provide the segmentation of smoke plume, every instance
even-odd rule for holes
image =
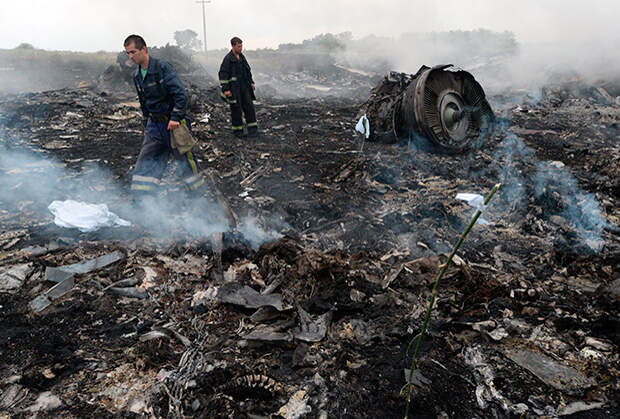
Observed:
[[[51,220],[52,216],[47,208],[52,201],[69,199],[96,204],[107,204],[111,211],[133,223],[134,227],[140,228],[157,238],[180,239],[187,237],[198,240],[207,240],[212,234],[228,231],[230,227],[224,211],[220,204],[206,196],[190,197],[178,187],[170,186],[167,197],[158,196],[146,197],[133,201],[119,181],[115,181],[112,173],[106,169],[92,163],[87,163],[79,170],[71,170],[52,156],[36,150],[10,148],[0,142],[0,187],[3,193],[0,199],[0,208],[5,212],[19,212],[27,208],[29,215]],[[263,227],[258,217],[242,218],[239,231],[246,241],[256,248],[266,241],[282,237],[279,233]]]

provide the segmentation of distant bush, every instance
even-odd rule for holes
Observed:
[[[196,51],[202,49],[202,41],[199,40],[196,32],[190,29],[179,31],[174,31],[174,38],[176,43],[181,49],[186,50]]]
[[[31,44],[29,43],[21,43],[14,49],[19,49],[26,50],[24,49],[32,50],[36,48]]]
[[[330,52],[346,48],[346,44],[352,40],[352,32],[342,32],[344,33],[334,34],[329,33],[316,35],[312,39],[304,40],[301,44],[287,43],[278,45],[278,51],[285,51],[298,50],[313,51]]]

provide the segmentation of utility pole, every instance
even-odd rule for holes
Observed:
[[[212,0],[201,0],[195,2],[198,3],[202,5],[203,23],[204,51],[206,56],[207,51],[207,47],[206,28],[206,22],[205,5],[212,2],[210,1]]]

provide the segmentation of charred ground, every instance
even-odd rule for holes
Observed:
[[[618,415],[620,320],[618,316],[620,279],[618,127],[620,108],[592,86],[550,85],[540,101],[510,93],[489,97],[502,126],[493,136],[463,155],[444,155],[417,141],[392,145],[362,143],[353,130],[362,100],[333,97],[302,99],[262,99],[257,108],[262,134],[259,139],[237,139],[228,133],[228,108],[214,101],[214,89],[196,89],[192,112],[202,165],[215,173],[214,179],[238,217],[254,216],[262,227],[282,235],[257,249],[235,236],[225,237],[222,278],[209,238],[190,238],[180,229],[163,238],[142,229],[139,214],[124,213],[135,225],[86,234],[56,227],[45,209],[49,202],[30,196],[2,201],[1,275],[15,280],[0,295],[1,414],[82,417],[134,417],[149,411],[157,416],[234,417],[403,417],[407,344],[420,330],[434,276],[471,216],[473,210],[454,198],[457,192],[486,193],[497,181],[505,184],[485,215],[493,225],[476,225],[442,284],[414,382],[413,417],[608,416]],[[3,176],[18,195],[28,182],[10,182],[11,176],[57,176],[54,200],[99,193],[110,197],[107,204],[123,212],[127,179],[142,139],[139,110],[131,95],[104,94],[96,89],[67,90],[3,97],[0,106],[1,141],[6,152],[39,155],[37,162],[18,169],[3,161]],[[119,250],[121,261],[77,277],[74,289],[42,313],[32,314],[29,303],[46,289],[45,268],[81,262]],[[244,285],[281,300],[281,311],[268,304],[258,310],[238,302]],[[110,294],[106,287],[124,279],[135,279],[148,296],[139,299]],[[108,180],[87,178],[94,166],[107,169]],[[601,218],[583,208],[592,200],[599,204]],[[171,182],[161,200],[175,195],[175,184]],[[39,161],[54,161],[53,172]]]

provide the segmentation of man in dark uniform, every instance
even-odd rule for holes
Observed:
[[[191,124],[186,114],[187,98],[185,90],[173,67],[167,62],[150,57],[144,39],[137,35],[130,35],[124,42],[125,50],[133,62],[138,65],[133,77],[142,110],[145,135],[132,177],[131,186],[132,193],[139,194],[155,193],[167,165],[171,153],[179,164],[180,174],[188,190],[195,193],[203,193],[205,179],[192,150],[182,153],[176,148],[171,147],[171,132],[183,125],[191,131]]]
[[[258,129],[253,101],[256,99],[254,92],[255,86],[252,76],[250,67],[245,57],[242,53],[243,46],[241,38],[233,37],[231,40],[232,49],[224,58],[219,71],[219,78],[221,86],[221,97],[230,105],[231,113],[232,131],[235,136],[239,137],[243,137],[243,129],[242,112],[245,117],[248,135],[255,136],[258,134]]]

